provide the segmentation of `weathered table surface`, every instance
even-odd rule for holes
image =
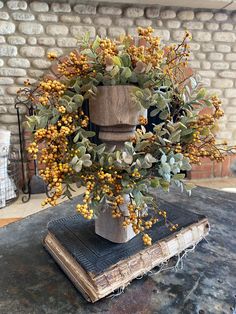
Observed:
[[[73,214],[78,198],[60,205],[55,208],[51,208],[0,229],[0,314],[6,314],[39,314],[48,313],[52,314],[71,313],[82,314],[86,313],[129,314],[147,314],[151,313],[160,314],[190,313],[213,314],[233,313],[234,297],[236,293],[236,230],[235,226],[236,218],[236,194],[229,193],[205,188],[198,188],[193,191],[191,198],[175,189],[171,194],[160,193],[160,197],[180,206],[208,216],[211,226],[211,232],[207,239],[208,243],[203,240],[197,247],[193,253],[189,253],[188,257],[184,259],[184,269],[170,270],[151,276],[146,276],[139,280],[133,281],[120,296],[112,298],[106,298],[94,304],[87,303],[44,249],[40,243],[46,232],[46,227],[49,220]]]

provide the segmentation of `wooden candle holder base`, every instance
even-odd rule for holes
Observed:
[[[165,209],[169,220],[180,225],[176,232],[171,232],[161,221],[156,224],[150,232],[153,242],[153,246],[145,247],[143,244],[141,234],[126,243],[116,244],[108,241],[95,234],[94,229],[94,221],[86,221],[78,215],[51,221],[48,226],[48,233],[44,240],[44,246],[78,289],[89,302],[94,302],[108,295],[118,288],[127,286],[134,279],[150,270],[161,263],[180,253],[187,248],[197,243],[209,233],[209,225],[208,220],[204,216],[186,211],[163,201],[160,207]]]

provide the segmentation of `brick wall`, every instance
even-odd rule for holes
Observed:
[[[77,38],[85,32],[89,31],[92,37],[96,35],[112,37],[127,33],[134,34],[137,26],[145,27],[150,25],[155,29],[155,33],[161,36],[164,42],[175,42],[181,39],[185,29],[189,29],[193,34],[191,64],[193,68],[197,70],[205,84],[209,87],[209,91],[216,93],[222,97],[226,114],[219,126],[220,130],[218,137],[223,140],[227,140],[232,143],[236,141],[236,29],[236,13],[224,11],[218,11],[163,7],[154,7],[102,4],[95,5],[91,4],[78,4],[70,5],[68,1],[57,3],[33,1],[0,1],[0,128],[7,128],[12,131],[14,144],[18,141],[16,119],[14,104],[16,91],[28,77],[32,81],[37,80],[51,64],[46,58],[47,51],[56,51],[60,56],[76,46]]]

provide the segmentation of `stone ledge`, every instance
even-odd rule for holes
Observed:
[[[120,4],[125,4],[146,5],[144,6],[151,5],[173,6],[181,7],[185,7],[203,9],[221,9],[232,10],[232,11],[236,9],[236,0],[197,0],[199,1],[193,0],[146,0],[144,4],[144,0],[104,0],[101,2],[105,3]],[[98,1],[96,0],[87,0],[86,3],[96,3],[97,5]],[[77,3],[78,1],[74,0],[73,3]]]

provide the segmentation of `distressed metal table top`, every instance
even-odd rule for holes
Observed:
[[[49,220],[73,214],[78,197],[71,202],[63,203],[55,208],[51,208],[0,229],[0,314],[46,314],[99,313],[118,314],[122,313],[133,314],[165,314],[169,313],[198,314],[224,314],[233,313],[234,299],[236,292],[236,230],[235,226],[236,216],[236,194],[229,193],[205,188],[198,188],[193,191],[191,198],[174,189],[170,194],[160,193],[160,197],[174,204],[178,202],[178,206],[206,215],[209,219],[211,226],[211,232],[206,241],[202,241],[184,260],[184,267],[175,271],[174,269],[133,281],[120,296],[104,299],[94,304],[87,303],[43,248],[41,242],[46,232],[46,227]]]

